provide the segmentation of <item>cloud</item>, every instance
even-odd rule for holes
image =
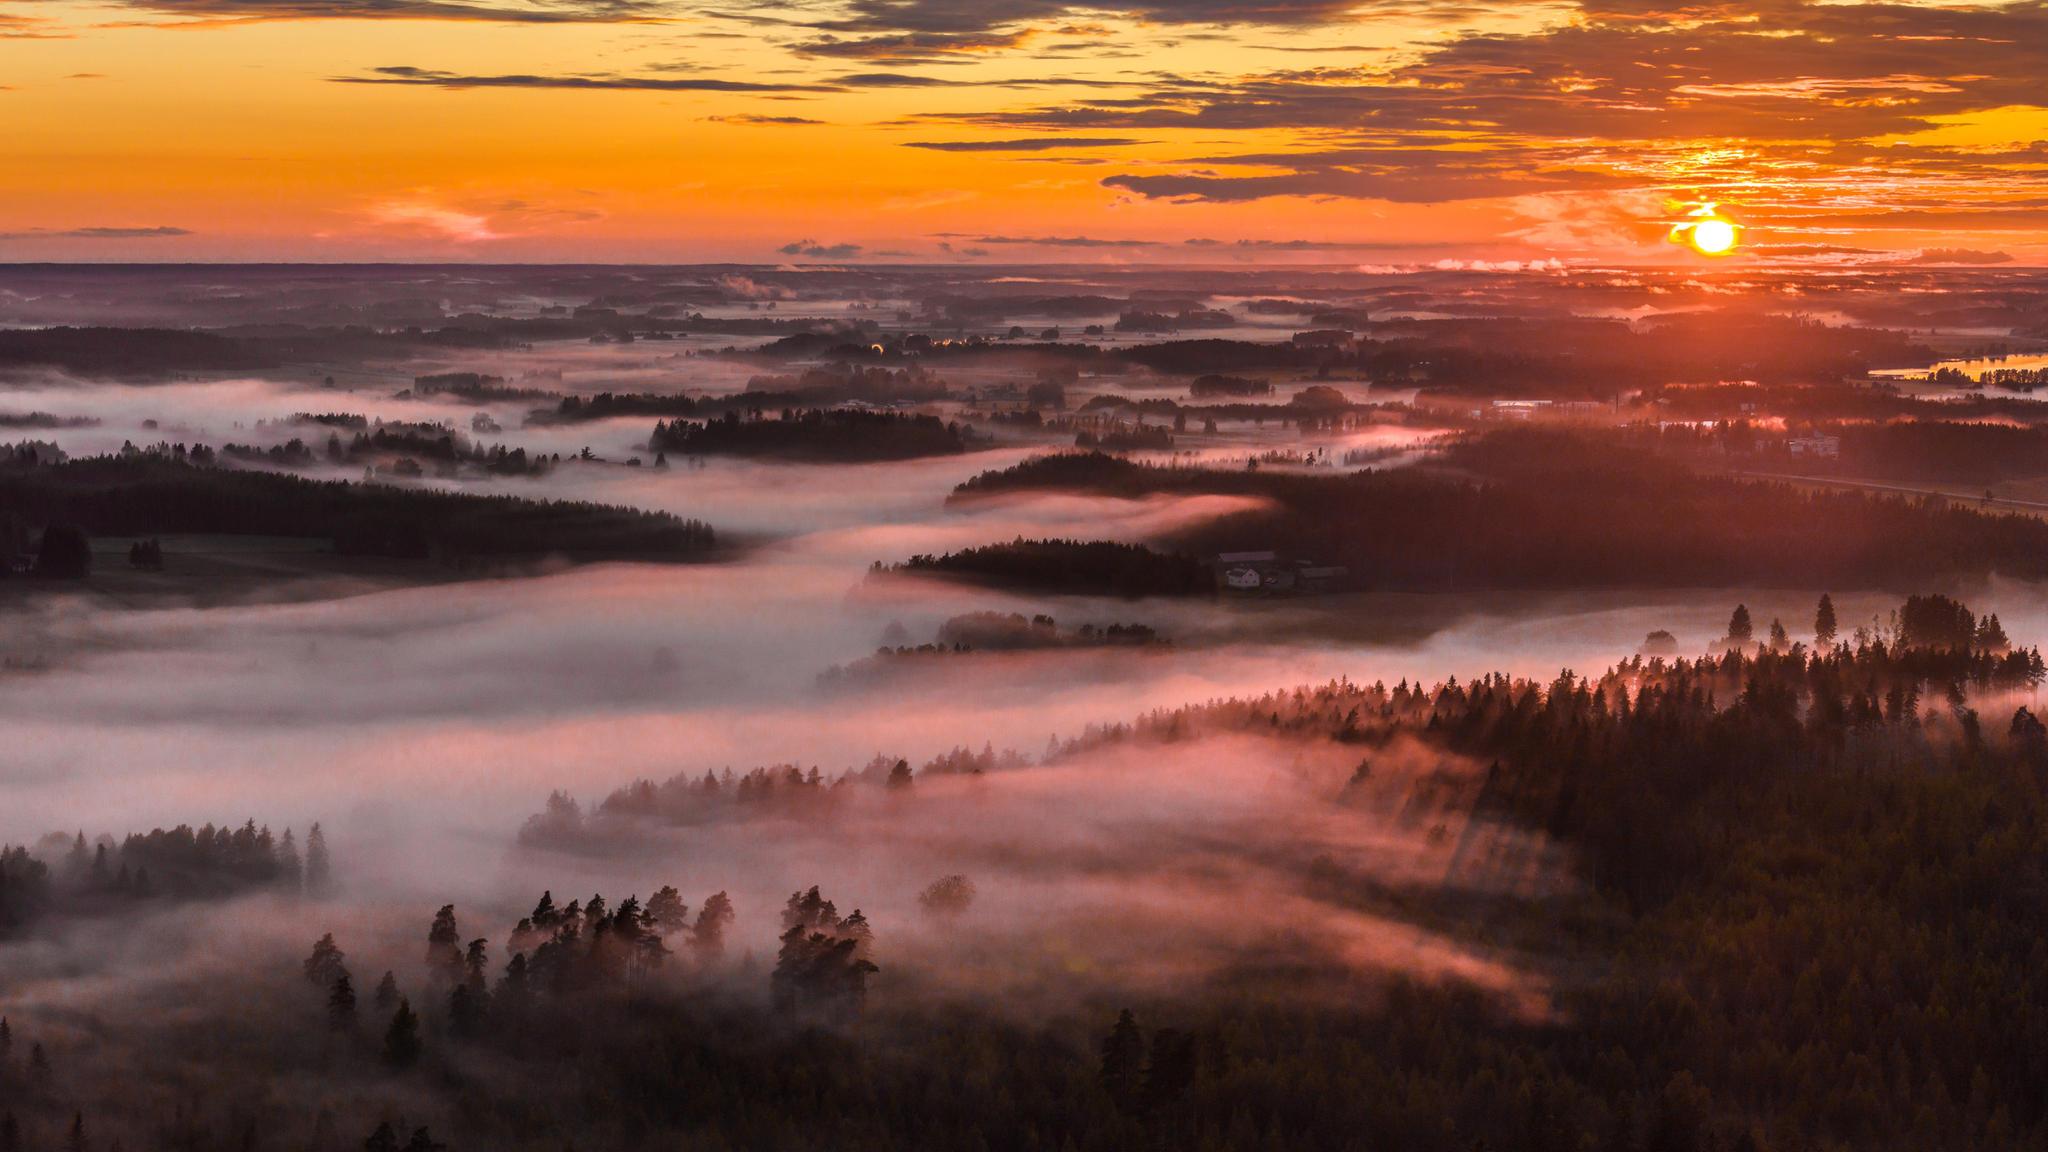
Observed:
[[[447,240],[466,243],[501,239],[504,235],[493,228],[488,217],[481,213],[444,207],[429,203],[410,201],[394,201],[373,206],[366,215],[377,225],[405,232],[424,234]]]
[[[182,227],[168,226],[141,227],[95,226],[62,230],[36,229],[0,234],[0,241],[51,240],[56,239],[111,240],[188,237],[194,233]]]
[[[1637,177],[1603,171],[1548,150],[1506,147],[1485,152],[1405,147],[1397,148],[1359,148],[1289,154],[1203,157],[1187,163],[1212,166],[1206,170],[1181,173],[1110,176],[1101,183],[1149,198],[1191,202],[1243,202],[1279,196],[1360,198],[1412,203],[1428,203],[1513,196],[1566,189],[1601,189],[1640,183]],[[1215,167],[1257,167],[1260,174],[1233,175],[1216,172]],[[1263,170],[1279,163],[1295,170],[1275,175]]]
[[[963,86],[962,82],[926,76],[892,73],[857,73],[836,78],[836,84],[856,88],[914,88]]]
[[[984,245],[1015,245],[1066,248],[1145,248],[1159,246],[1157,241],[1138,239],[1110,239],[1081,236],[1071,236],[1015,237],[1014,236],[975,236],[973,243]]]
[[[1209,238],[1191,238],[1182,242],[1187,247],[1210,249],[1228,248],[1243,251],[1277,252],[1344,251],[1407,251],[1422,248],[1440,248],[1456,246],[1424,241],[1350,241],[1299,239],[1282,240],[1264,239],[1240,239],[1228,242]]]
[[[661,23],[672,17],[668,5],[647,0],[545,0],[531,3],[473,4],[441,0],[124,0],[126,7],[187,19],[165,27],[331,19],[362,20],[434,20],[554,24],[577,23]]]
[[[1144,143],[1139,139],[1123,137],[1035,137],[1020,139],[971,141],[925,141],[907,142],[904,146],[943,152],[976,153],[981,152],[1029,152],[1068,148],[1120,147]]]
[[[911,32],[884,36],[848,39],[827,36],[795,45],[793,50],[805,56],[866,60],[895,63],[931,62],[952,56],[988,54],[1020,47],[1032,36],[1029,32],[956,34]]]
[[[861,245],[850,243],[825,244],[813,239],[803,239],[782,246],[776,250],[784,255],[836,260],[848,259],[858,256],[863,250]]]
[[[497,88],[737,92],[818,92],[835,90],[827,86],[787,83],[740,81],[698,77],[669,78],[602,74],[578,75],[538,75],[534,74],[468,75],[408,66],[386,66],[373,69],[370,75],[330,77],[330,82],[365,85],[421,86],[454,89]]]
[[[1515,30],[1461,31],[1363,67],[1318,67],[1231,76],[1154,73],[1120,97],[926,115],[922,121],[1074,134],[1155,132],[1290,133],[1313,144],[1298,151],[1192,155],[1173,167],[1121,171],[1103,184],[1142,199],[1238,204],[1273,197],[1350,198],[1412,203],[1631,191],[1740,203],[1757,226],[1820,227],[2038,227],[2027,207],[2014,207],[2048,158],[2041,144],[1975,149],[1881,142],[1996,109],[2048,107],[2048,4],[1821,3],[1816,0],[1723,0],[1684,7],[1619,0],[1584,0],[1573,17]],[[932,32],[969,27],[961,5],[877,3],[854,11],[919,19]],[[1166,14],[1112,4],[1112,12],[1184,23],[1219,14],[1256,19],[1246,6],[1195,3]],[[1307,22],[1329,15],[1338,5],[1280,5],[1271,22]],[[1012,25],[1047,15],[1048,5],[1008,9]],[[1356,15],[1384,10],[1373,5],[1341,8]],[[1937,220],[1941,204],[1960,211]],[[1921,215],[1895,219],[1899,207]]]
[[[1932,248],[1921,250],[1918,254],[1906,259],[1905,263],[1922,264],[1990,265],[2011,263],[2014,258],[2008,253],[2001,251],[1990,251],[1959,248]]]
[[[795,116],[779,116],[748,114],[733,114],[705,117],[707,121],[721,123],[755,126],[808,126],[823,125],[825,121]]]

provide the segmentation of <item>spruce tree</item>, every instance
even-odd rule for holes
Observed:
[[[335,978],[332,984],[328,1000],[329,1026],[338,1031],[352,1030],[356,1022],[357,1000],[350,975],[343,969]]]
[[[390,1010],[400,998],[393,971],[387,970],[379,981],[373,993],[373,1004],[380,1010]]]
[[[1100,1082],[1111,1100],[1121,1111],[1133,1111],[1141,1100],[1145,1054],[1144,1039],[1131,1011],[1126,1009],[1121,1011],[1110,1033],[1101,1046]]]
[[[410,1067],[418,1061],[423,1049],[419,1028],[419,1018],[412,1010],[407,999],[401,998],[386,1033],[384,1043],[384,1059],[391,1067],[402,1069]]]
[[[332,889],[331,861],[322,826],[316,821],[312,826],[307,837],[304,868],[304,889],[309,896],[322,897],[330,894]]]

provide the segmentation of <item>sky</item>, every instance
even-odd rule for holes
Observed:
[[[2048,4],[1628,0],[1496,5],[1474,0],[795,0],[0,0],[0,261],[350,260],[814,263],[1334,263],[1370,266],[1707,261],[1671,239],[1672,227],[1710,211],[1741,226],[1734,263],[2048,265]]]

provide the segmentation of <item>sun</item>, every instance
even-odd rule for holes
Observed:
[[[1670,229],[1668,239],[1673,243],[1686,245],[1701,255],[1712,257],[1728,255],[1738,247],[1741,237],[1741,226],[1720,213],[1718,205],[1708,203],[1694,206]]]
[[[1713,216],[1698,221],[1689,228],[1688,243],[1699,253],[1710,256],[1723,255],[1733,250],[1738,242],[1737,226],[1724,218]]]

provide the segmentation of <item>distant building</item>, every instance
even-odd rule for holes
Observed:
[[[1816,436],[1790,438],[1787,442],[1788,452],[1793,456],[1831,459],[1838,458],[1840,453],[1840,437],[1833,435],[1814,435]]]
[[[1342,566],[1320,565],[1308,560],[1287,559],[1272,551],[1220,553],[1213,562],[1219,590],[1233,595],[1270,595],[1315,594],[1332,590],[1348,577],[1348,569]]]

